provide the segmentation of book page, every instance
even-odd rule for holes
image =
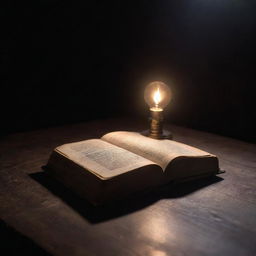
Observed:
[[[79,165],[103,179],[107,179],[120,174],[148,165],[157,165],[151,161],[131,152],[102,140],[96,139],[89,140],[73,143],[66,144],[56,148],[55,150],[60,153],[64,155]]]
[[[190,146],[171,140],[158,140],[150,138],[135,132],[117,131],[119,132],[115,132],[109,133],[103,136],[102,139],[103,140],[128,150],[134,153],[144,157],[156,163],[161,166],[165,170],[170,161],[177,157],[184,156],[198,157],[205,156],[209,156],[210,154],[206,152]]]

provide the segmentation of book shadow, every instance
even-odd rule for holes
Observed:
[[[0,248],[1,255],[28,255],[47,256],[51,256],[51,254],[46,251],[32,240],[16,230],[0,219],[0,237],[1,239]]]
[[[28,175],[33,179],[42,185],[55,195],[60,198],[91,223],[94,224],[112,219],[123,216],[147,207],[156,202],[162,199],[170,199],[181,198],[192,193],[215,183],[219,182],[224,179],[218,176],[213,176],[196,180],[184,182],[185,183],[171,183],[147,190],[134,193],[122,200],[114,201],[103,205],[95,206],[90,203],[86,200],[81,198],[74,193],[59,182],[44,172],[37,172]]]

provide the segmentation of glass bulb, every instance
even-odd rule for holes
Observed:
[[[158,81],[154,81],[147,85],[146,89],[145,87],[144,98],[146,102],[149,106],[151,111],[162,111],[169,103],[171,99],[171,92],[169,88],[165,83]]]

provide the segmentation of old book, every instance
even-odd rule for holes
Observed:
[[[149,138],[135,132],[118,131],[109,133],[98,139],[92,139],[73,143],[65,144],[56,148],[52,153],[45,170],[65,185],[81,196],[85,198],[94,204],[100,204],[111,200],[120,198],[132,192],[138,191],[143,189],[168,183],[171,181],[178,181],[186,179],[202,177],[217,174],[219,170],[218,160],[216,156],[196,148],[171,140],[157,140]]]

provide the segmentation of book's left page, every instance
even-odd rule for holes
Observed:
[[[102,179],[109,179],[115,176],[143,167],[143,166],[156,165],[155,163],[147,159],[136,154],[114,145],[99,139],[92,139],[73,143],[65,144],[56,148],[55,151],[69,159],[75,163],[80,166]]]

